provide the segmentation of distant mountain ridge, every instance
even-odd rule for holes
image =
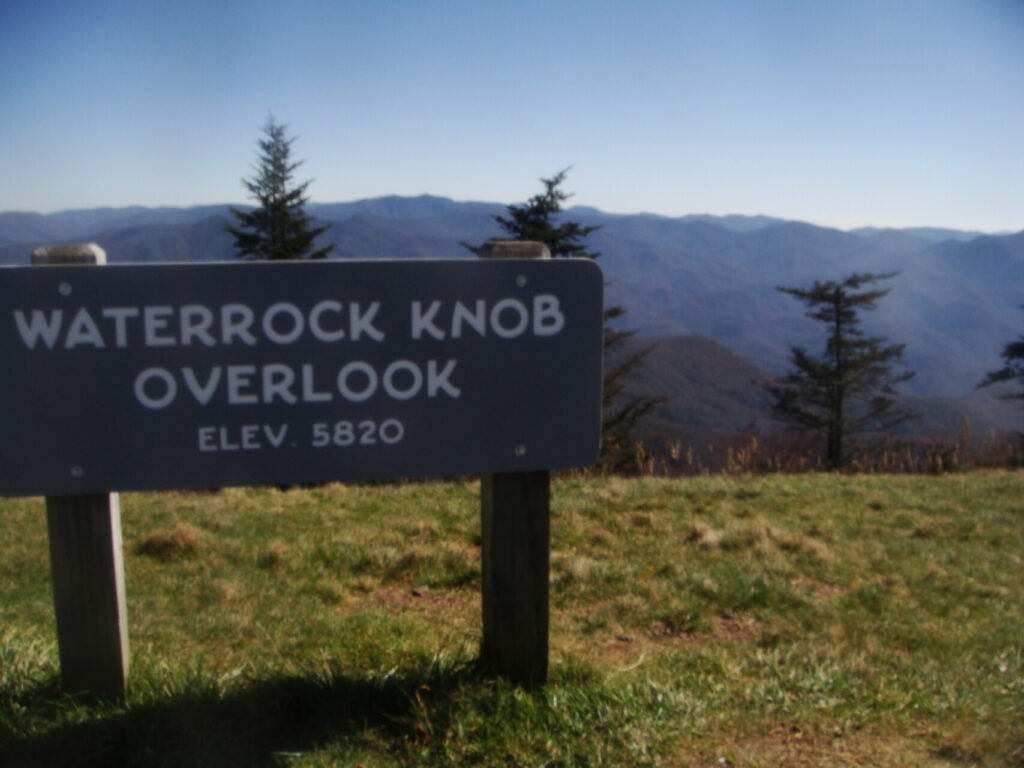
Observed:
[[[992,234],[1012,234],[1010,233],[989,233],[973,230],[961,230],[933,227],[881,228],[869,227],[864,227],[850,230],[849,233],[867,236],[874,236],[895,233],[916,237],[932,242],[942,242],[946,240],[952,240],[964,242]]]
[[[917,396],[962,397],[998,363],[1003,344],[1017,337],[1024,322],[1024,234],[987,235],[936,228],[838,230],[763,216],[715,216],[700,214],[673,218],[648,214],[618,215],[576,206],[565,213],[573,219],[601,227],[587,239],[609,281],[608,302],[626,306],[625,326],[647,337],[705,336],[771,373],[784,371],[789,344],[803,345],[815,352],[822,346],[820,327],[803,317],[803,308],[793,299],[774,290],[776,286],[797,286],[858,272],[901,272],[877,311],[865,315],[866,330],[906,344],[906,361],[917,373],[909,388]],[[88,240],[103,246],[111,262],[234,260],[233,238],[226,231],[228,204],[188,208],[132,208],[67,211],[51,214],[0,213],[0,264],[25,264],[33,247],[46,243]],[[460,241],[475,243],[502,234],[492,217],[506,212],[506,205],[424,195],[413,197],[391,196],[350,202],[309,204],[309,213],[328,228],[321,239],[336,246],[331,258],[470,258]]]
[[[147,207],[137,206],[66,210],[47,214],[24,212],[0,212],[0,244],[61,240],[96,234],[114,229],[152,224],[171,224],[195,222],[211,216],[226,215],[230,207],[246,209],[247,205],[226,203],[185,207]],[[423,194],[418,196],[388,196],[338,203],[309,203],[307,209],[313,216],[330,221],[344,220],[360,214],[388,218],[411,219],[434,219],[446,216],[461,217],[500,214],[506,212],[506,204],[473,201],[461,202],[444,197]],[[667,220],[682,223],[704,222],[737,232],[748,232],[794,221],[765,215],[714,214],[690,214],[674,217],[647,213],[614,215],[589,206],[573,206],[565,212],[571,216],[583,215],[601,218],[623,218],[632,217]],[[891,233],[898,233],[929,242],[948,240],[967,241],[987,234],[979,231],[931,227],[885,228],[862,227],[848,232],[867,237]]]
[[[213,216],[226,215],[230,206],[226,204],[179,208],[166,207],[156,208],[134,207],[73,210],[45,214],[14,212],[0,213],[0,246],[17,243],[66,241],[130,227],[164,224],[194,223]]]

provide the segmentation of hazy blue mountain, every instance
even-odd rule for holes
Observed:
[[[23,243],[48,243],[74,240],[104,232],[132,227],[161,224],[194,223],[213,216],[226,214],[229,205],[211,205],[185,208],[148,208],[142,207],[106,208],[64,211],[44,215],[33,213],[0,213],[0,245]]]
[[[339,221],[360,215],[388,218],[421,220],[426,219],[463,219],[504,213],[507,206],[491,203],[469,202],[457,202],[446,198],[428,195],[421,195],[414,197],[390,196],[343,203],[312,203],[307,206],[307,211],[314,217],[326,220]]]
[[[778,286],[799,286],[865,271],[901,273],[887,284],[893,290],[876,311],[865,315],[866,330],[906,344],[907,364],[918,373],[908,387],[915,396],[961,397],[999,363],[999,351],[1024,328],[1024,234],[977,237],[939,229],[844,231],[766,217],[610,215],[592,208],[576,207],[568,212],[576,220],[601,227],[588,239],[609,282],[608,301],[627,307],[625,325],[648,337],[698,335],[712,339],[766,372],[783,372],[790,344],[819,351],[823,344],[821,327],[805,318],[800,303],[774,289]],[[80,240],[95,241],[106,249],[111,262],[234,260],[233,240],[225,231],[227,205],[183,209],[126,208],[63,212],[46,216],[16,213],[0,214],[0,263],[26,263],[35,244]],[[328,228],[321,239],[336,246],[331,258],[470,258],[459,242],[479,243],[501,233],[492,216],[505,213],[505,205],[451,200],[425,195],[417,197],[389,197],[334,204],[311,204],[308,211]]]
[[[701,221],[735,231],[742,232],[747,232],[766,227],[784,223],[788,220],[762,215],[739,215],[735,214],[720,216],[705,214],[692,214],[680,217],[676,220],[686,223]]]
[[[46,242],[58,241],[75,237],[77,232],[75,228],[51,217],[34,213],[9,212],[0,214],[0,246],[23,243]]]
[[[872,239],[798,223],[781,224],[745,233],[730,233],[706,224],[689,224],[657,231],[650,222],[608,225],[593,236],[594,247],[603,253],[602,264],[611,281],[610,296],[630,309],[630,320],[649,334],[697,333],[710,336],[770,371],[783,370],[789,345],[802,345],[814,351],[822,347],[821,328],[804,318],[801,304],[773,289],[777,286],[807,285],[815,280],[836,279],[855,271],[901,272],[888,284],[892,291],[876,312],[865,314],[866,330],[907,344],[906,361],[918,373],[910,388],[914,393],[952,395],[966,392],[996,363],[1001,346],[1019,333],[1021,318],[1018,306],[1024,302],[1024,237],[1017,235],[977,239],[964,243],[952,241],[926,248]]]
[[[961,230],[933,227],[882,228],[869,227],[857,228],[849,231],[853,234],[868,236],[874,236],[882,234],[897,233],[919,238],[926,241],[935,243],[951,240],[964,242],[986,235],[982,232],[971,230]]]
[[[596,208],[587,206],[574,206],[567,209],[566,214],[573,218],[587,217],[592,218],[605,218],[612,217],[617,218],[662,219],[682,223],[702,222],[739,232],[746,232],[777,224],[784,223],[788,220],[762,215],[744,215],[732,214],[728,215],[692,214],[676,217],[670,217],[658,214],[647,213],[631,214],[608,214]],[[499,208],[504,213],[504,205]]]

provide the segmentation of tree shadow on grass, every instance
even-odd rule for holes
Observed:
[[[248,681],[222,694],[214,683],[189,686],[190,690],[151,703],[85,709],[81,718],[67,716],[68,700],[59,693],[54,679],[26,693],[23,698],[40,712],[65,710],[64,723],[37,736],[21,737],[12,734],[7,723],[0,721],[0,764],[6,768],[60,766],[64,768],[151,766],[285,766],[290,758],[332,744],[364,745],[391,753],[429,741],[429,730],[444,730],[457,694],[465,686],[484,682],[476,664],[443,665],[431,664],[420,669],[388,674],[346,675],[339,672],[306,677],[287,677]]]

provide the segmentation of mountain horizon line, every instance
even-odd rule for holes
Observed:
[[[590,205],[573,205],[562,210],[563,215],[592,216],[621,219],[632,217],[681,222],[705,222],[736,231],[750,231],[781,224],[799,224],[868,237],[888,233],[903,233],[934,242],[950,239],[964,242],[978,237],[1010,235],[1023,230],[986,230],[929,224],[905,226],[864,226],[845,228],[797,218],[784,217],[761,213],[728,213],[720,214],[705,212],[674,215],[649,212],[622,213],[609,211]],[[64,208],[46,213],[24,210],[0,211],[0,217],[37,217],[45,219],[81,218],[90,214],[99,219],[116,218],[120,215],[160,214],[208,211],[212,215],[222,214],[233,208],[250,211],[254,206],[246,203],[223,202],[186,205],[108,205],[74,208]],[[315,216],[318,210],[328,209],[336,211],[347,208],[353,209],[352,215],[357,215],[362,206],[377,206],[391,202],[421,202],[488,208],[505,211],[510,204],[483,200],[458,200],[445,196],[424,193],[417,195],[386,195],[331,202],[309,201],[306,208]],[[101,226],[107,222],[96,221]]]

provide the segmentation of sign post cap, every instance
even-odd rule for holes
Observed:
[[[538,259],[551,259],[550,249],[543,243],[538,241],[529,241],[489,239],[476,251],[479,257],[485,259],[491,258]]]
[[[107,260],[105,250],[95,243],[79,243],[75,244],[66,244],[48,245],[37,247],[32,254],[31,261],[33,265],[50,264],[105,264]]]

